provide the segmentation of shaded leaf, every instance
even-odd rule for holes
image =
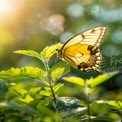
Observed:
[[[51,77],[53,81],[55,81],[62,77],[64,75],[68,73],[70,69],[69,65],[68,65],[64,62],[61,61],[52,66],[51,71]]]
[[[42,90],[38,93],[41,95],[46,96],[51,96],[51,95],[49,91]]]
[[[72,121],[76,120],[80,120],[77,118],[81,118],[81,114],[88,109],[86,108],[88,107],[81,107],[80,102],[79,100],[73,97],[60,97],[61,98],[57,98],[56,102],[57,104],[56,105],[56,109],[59,114],[60,112],[60,115],[63,121],[67,121],[72,120]]]
[[[103,117],[97,116],[90,116],[85,115],[83,116],[82,116],[81,120],[87,122],[89,121],[89,117],[90,117],[91,121],[94,122],[113,122],[113,119],[109,118],[111,117],[105,116],[101,116]]]
[[[53,87],[53,89],[55,93],[62,87],[63,87],[64,84],[61,83],[57,84],[57,85]]]
[[[30,93],[30,94],[34,95],[38,94],[39,90],[40,92],[42,88],[40,87],[34,87],[36,88],[31,88]]]
[[[19,104],[12,102],[0,102],[0,108],[3,108],[1,109],[6,108],[21,108],[23,107]]]
[[[109,107],[107,103],[105,100],[97,100],[92,103],[91,104],[91,111],[95,113],[92,114],[104,114],[108,112],[109,110],[110,112],[111,107],[110,109],[110,105]]]
[[[63,111],[61,110],[65,111],[66,110],[75,108],[80,107],[80,101],[77,99],[73,97],[59,97],[61,98],[57,98],[56,101],[57,105],[56,103],[56,108],[59,112],[60,110]]]
[[[32,115],[38,115],[39,114],[37,110],[31,107],[26,106],[22,108],[24,109],[21,109],[28,113]]]
[[[3,109],[8,109],[6,110],[11,109],[12,111],[12,109],[16,110],[15,109],[17,110],[24,111],[28,113],[34,115],[32,114],[36,114],[37,116],[38,112],[36,110],[30,107],[24,107],[21,105],[17,103],[11,102],[2,102],[0,103],[0,107],[3,111]]]

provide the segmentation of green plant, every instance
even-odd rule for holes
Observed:
[[[109,73],[110,74],[99,75],[98,77],[87,80],[77,77],[72,76],[68,77],[66,76],[62,78],[65,75],[70,71],[70,67],[65,62],[61,61],[57,61],[55,62],[53,58],[56,52],[56,48],[59,48],[63,45],[58,44],[45,48],[42,52],[38,53],[31,50],[23,50],[15,51],[15,53],[21,54],[33,57],[38,58],[42,64],[40,68],[30,67],[26,66],[21,68],[12,68],[6,71],[1,71],[0,74],[1,83],[0,96],[1,100],[0,107],[1,108],[0,112],[0,116],[7,122],[11,122],[15,121],[20,122],[40,122],[45,121],[43,122],[62,121],[77,122],[81,121],[86,122],[94,122],[92,121],[101,122],[111,122],[115,121],[120,120],[122,121],[122,101],[110,100],[99,99],[100,93],[104,90],[99,87],[101,83],[105,82],[117,74],[117,72]],[[58,97],[58,93],[61,88],[65,85],[59,81],[63,80],[75,84],[81,87],[82,93],[85,99],[78,99],[74,97]]]

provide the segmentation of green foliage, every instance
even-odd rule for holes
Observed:
[[[98,99],[103,89],[99,88],[101,84],[105,82],[114,76],[118,74],[118,72],[114,72],[107,74],[100,75],[95,78],[91,78],[86,80],[80,77],[70,75],[69,77],[64,76],[71,70],[68,64],[62,61],[56,62],[49,66],[52,57],[55,57],[56,48],[61,48],[62,44],[58,44],[51,46],[47,46],[42,52],[38,53],[34,51],[30,50],[23,50],[15,51],[15,53],[21,54],[33,57],[40,59],[43,66],[39,68],[35,67],[28,67],[28,66],[20,68],[12,68],[8,70],[0,72],[1,86],[0,93],[3,93],[0,95],[1,99],[0,107],[1,109],[1,116],[5,117],[6,122],[9,122],[9,118],[13,121],[18,121],[16,120],[25,121],[29,122],[36,121],[34,122],[44,121],[48,121],[52,122],[56,120],[59,121],[73,121],[77,122],[81,121],[86,122],[98,121],[107,122],[116,121],[121,119],[122,111],[122,101]],[[67,92],[67,89],[63,89],[64,87],[64,83],[58,82],[63,80],[80,86],[83,97],[80,97],[83,99],[78,99],[74,97],[58,97],[58,92],[59,94],[60,88]],[[75,90],[73,88],[72,92]]]
[[[83,87],[85,86],[85,80],[79,77],[69,76],[71,77],[64,77],[63,79],[69,82],[79,85]]]
[[[9,70],[5,71],[1,71],[0,74],[0,78],[3,79],[7,80],[12,79],[10,80],[23,79],[27,78],[42,79],[44,76],[44,71],[42,69],[31,67],[25,67],[21,68],[12,68]]]

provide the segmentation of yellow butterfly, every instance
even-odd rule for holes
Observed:
[[[86,71],[93,69],[94,70],[99,71],[100,66],[102,59],[102,57],[99,48],[101,42],[104,35],[106,31],[106,27],[102,26],[98,27],[96,27],[83,32],[75,36],[70,39],[64,44],[60,50],[58,49],[56,49],[58,54],[58,57],[62,60],[70,64],[72,67],[77,68],[81,70]]]

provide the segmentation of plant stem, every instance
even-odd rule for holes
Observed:
[[[90,110],[90,93],[88,93],[87,96],[87,109],[89,120],[89,122],[91,122],[91,120],[90,115],[91,117]]]
[[[44,66],[45,64],[45,68],[47,72],[48,77],[47,75],[48,79],[48,83],[49,83],[52,94],[53,100],[55,103],[56,106],[56,99],[55,94],[53,90],[52,84],[52,80],[50,74],[50,70],[48,65],[48,61],[46,60],[45,59]]]
[[[91,122],[91,118],[90,107],[90,91],[89,93],[90,88],[88,86],[86,81],[85,92],[86,96],[87,108],[88,118],[89,116],[88,120],[89,118],[89,122]]]
[[[120,119],[121,122],[122,122],[122,113],[120,111],[119,113],[121,121]]]
[[[50,83],[51,93],[52,91],[53,100],[55,103],[56,106],[56,98],[51,84]]]

